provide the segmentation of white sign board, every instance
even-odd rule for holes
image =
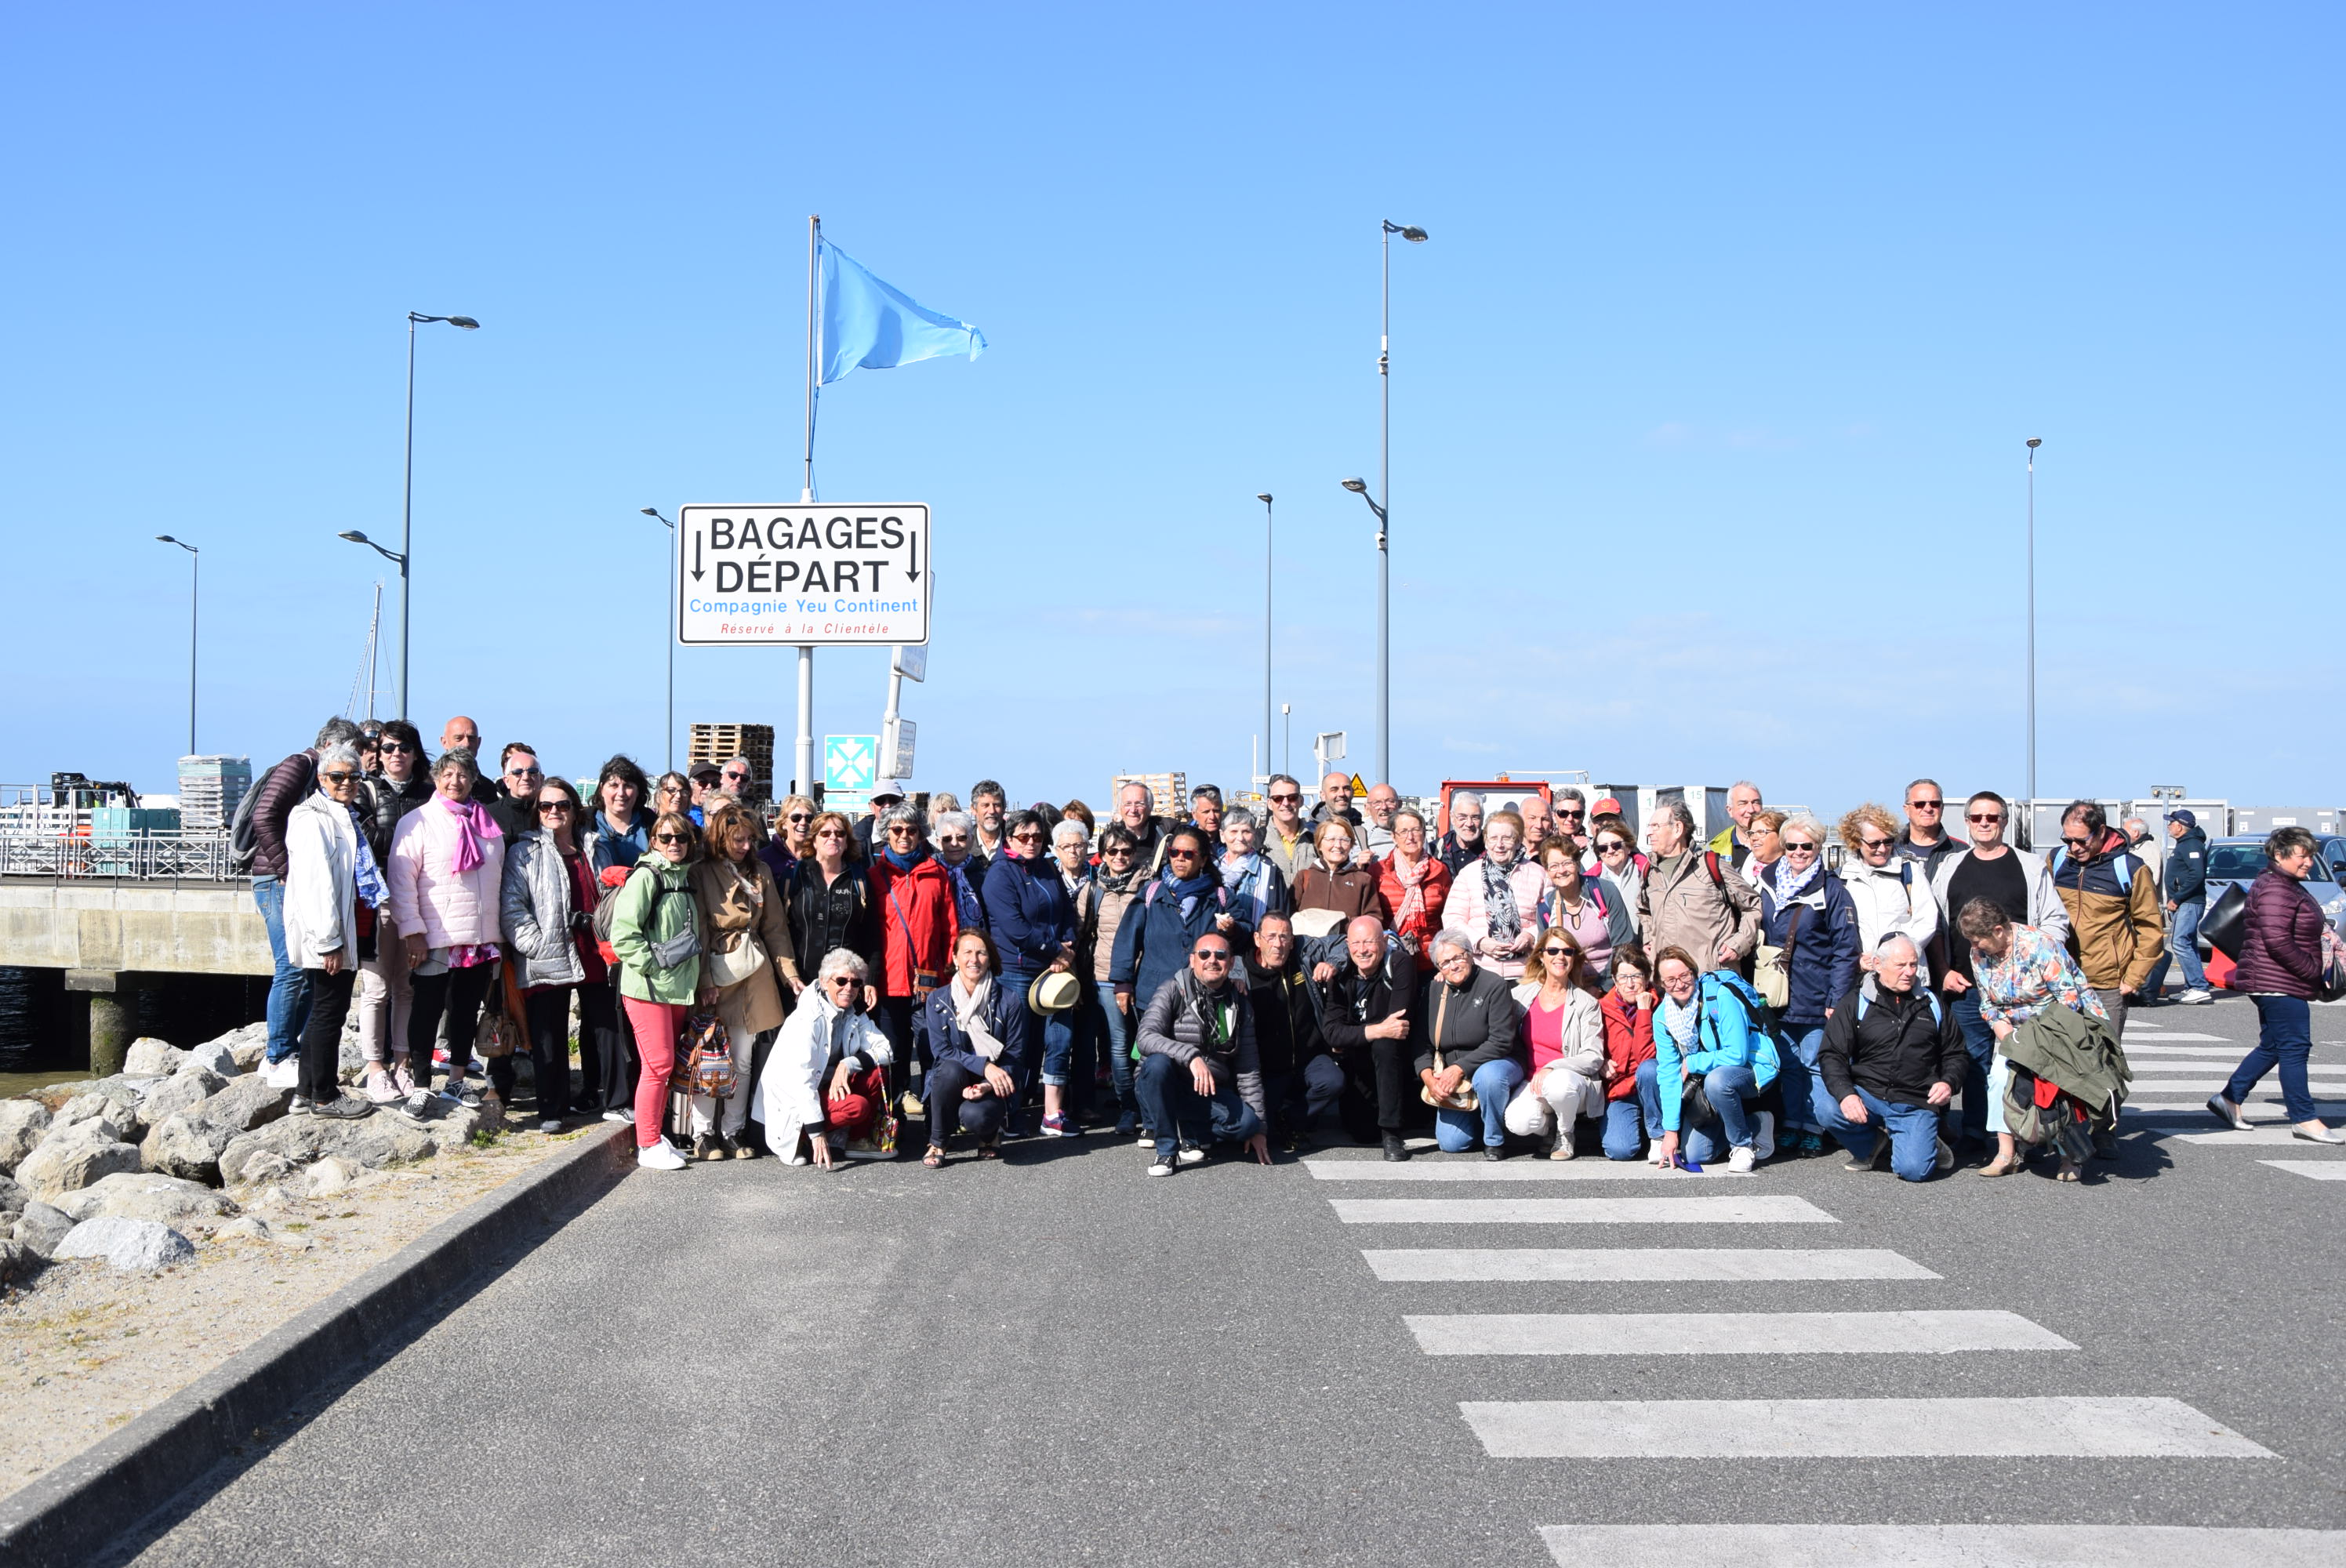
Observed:
[[[866,804],[877,778],[879,737],[868,735],[825,737],[823,749],[824,804],[829,809],[859,808]]]
[[[678,510],[676,636],[686,646],[922,645],[929,639],[930,516],[926,504],[792,504],[774,505],[688,504]]]
[[[901,781],[910,779],[914,772],[916,726],[915,721],[901,718],[884,722],[880,751],[883,776]]]

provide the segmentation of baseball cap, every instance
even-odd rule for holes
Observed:
[[[1592,817],[1597,814],[1622,815],[1622,805],[1617,798],[1608,795],[1596,799],[1590,808]]]
[[[703,778],[716,779],[721,776],[721,769],[714,761],[703,761],[690,765],[687,777],[697,779]]]
[[[2195,812],[2186,809],[2178,809],[2166,813],[2165,821],[2171,823],[2179,822],[2188,828],[2198,827]]]

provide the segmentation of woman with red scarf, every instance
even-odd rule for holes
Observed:
[[[1452,872],[1439,859],[1428,852],[1425,820],[1414,810],[1404,807],[1394,814],[1392,826],[1393,848],[1387,859],[1375,862],[1382,901],[1392,914],[1392,929],[1404,949],[1414,956],[1419,974],[1432,973],[1431,941],[1438,929],[1452,884]]]

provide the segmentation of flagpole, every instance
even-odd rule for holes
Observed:
[[[817,388],[818,335],[817,296],[820,215],[809,218],[809,261],[807,303],[807,371],[805,437],[802,503],[813,502],[811,473]],[[812,728],[813,678],[813,647],[801,644],[797,651],[797,729],[794,756],[795,791],[813,798],[816,792]]]

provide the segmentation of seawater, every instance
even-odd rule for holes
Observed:
[[[60,972],[0,967],[0,1097],[87,1074],[87,1060],[79,1042],[67,1039],[67,1015]],[[158,976],[138,993],[138,1032],[183,1047],[199,1044],[266,1015],[267,980],[242,976]]]

